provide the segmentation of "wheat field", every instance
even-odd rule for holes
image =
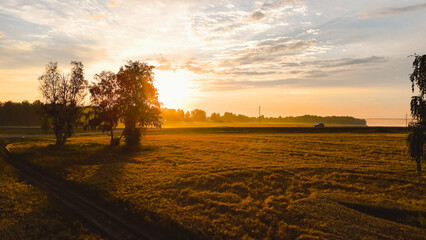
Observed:
[[[146,135],[140,148],[132,149],[121,146],[113,148],[108,147],[108,136],[74,137],[62,148],[53,147],[54,140],[49,138],[29,139],[8,146],[9,150],[16,158],[30,162],[49,173],[79,186],[88,194],[121,208],[125,211],[136,215],[145,221],[152,221],[159,225],[173,224],[201,239],[425,239],[426,216],[422,215],[426,210],[426,186],[424,177],[420,179],[416,176],[415,167],[408,157],[405,142],[406,134],[363,133],[287,134],[266,134],[258,133],[236,134],[150,134]],[[410,211],[419,212],[418,216],[409,216],[398,220],[374,216],[382,208],[398,211]],[[352,206],[367,206],[370,212],[362,211]]]
[[[67,239],[72,240],[76,239],[87,240],[103,239],[97,234],[92,232],[72,215],[60,206],[53,202],[45,193],[33,186],[21,180],[18,173],[0,157],[0,239],[4,240],[27,239]]]

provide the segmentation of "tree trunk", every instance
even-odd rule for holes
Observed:
[[[112,146],[116,145],[114,143],[113,128],[111,126],[110,133],[111,138],[110,141],[110,145]]]
[[[63,145],[65,144],[65,140],[62,134],[56,134],[56,145]]]

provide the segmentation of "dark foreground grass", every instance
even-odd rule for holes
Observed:
[[[92,232],[87,228],[71,214],[60,206],[55,203],[45,194],[40,190],[20,180],[18,175],[11,166],[6,163],[0,155],[0,239],[5,240],[28,239],[68,239],[72,240],[77,239],[102,239],[100,236]]]
[[[426,188],[425,178],[417,179],[414,164],[408,160],[405,144],[406,134],[362,133],[333,133],[321,134],[305,133],[293,134],[289,133],[199,134],[182,132],[178,134],[147,134],[142,148],[130,149],[124,147],[108,148],[108,137],[76,137],[70,139],[69,145],[59,148],[51,146],[53,139],[28,140],[10,145],[9,149],[15,157],[28,161],[55,176],[81,187],[86,193],[137,215],[145,221],[152,221],[160,225],[173,223],[201,238],[210,239],[425,239]],[[394,219],[377,213],[383,210],[409,214],[401,219]]]

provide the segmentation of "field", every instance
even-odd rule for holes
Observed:
[[[194,234],[201,239],[417,239],[424,239],[426,235],[426,186],[424,177],[420,179],[416,176],[414,164],[409,161],[405,144],[406,133],[256,133],[174,133],[162,133],[145,135],[142,147],[130,149],[122,146],[112,149],[107,146],[109,138],[105,136],[85,136],[73,137],[65,147],[53,147],[54,140],[50,138],[29,139],[9,145],[8,149],[16,158],[30,162],[48,173],[78,186],[89,195],[136,215],[144,221],[151,221],[161,226],[173,224],[180,227],[181,231]]]
[[[199,128],[210,127],[314,127],[315,123],[273,123],[263,122],[259,123],[255,122],[173,122],[169,123],[165,123],[163,126],[164,128],[185,127],[195,127]],[[363,127],[358,125],[338,124],[326,124],[327,127],[337,127],[352,126],[356,126]]]
[[[71,214],[50,200],[49,197],[40,190],[22,181],[12,167],[7,164],[0,155],[0,211],[1,215],[0,220],[0,239],[6,240],[13,239],[91,239],[102,239],[99,235],[93,233],[80,222]]]
[[[167,123],[163,125],[163,129],[172,128],[209,128],[244,127],[256,128],[263,127],[282,127],[286,128],[291,127],[296,127],[311,128],[315,125],[311,123],[250,123],[228,122],[173,122],[171,123]],[[41,135],[45,134],[39,126],[0,126],[0,136],[31,135]],[[81,128],[79,128],[74,131],[77,133],[94,132],[95,130],[90,129],[86,131]],[[326,127],[352,127],[349,125],[327,124]],[[118,127],[118,131],[120,131],[125,127],[121,122]],[[51,129],[48,134],[53,134]]]

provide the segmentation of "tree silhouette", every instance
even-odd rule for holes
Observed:
[[[93,128],[96,127],[104,132],[109,130],[111,139],[110,142],[111,146],[118,145],[121,138],[114,139],[114,129],[118,124],[121,114],[119,102],[120,97],[119,92],[119,84],[117,80],[117,76],[112,72],[103,71],[99,74],[96,74],[94,78],[97,82],[92,85],[89,90],[91,94],[91,101],[94,108],[94,118],[89,121],[89,125]]]
[[[191,111],[191,116],[192,120],[200,122],[205,121],[207,120],[206,113],[206,112],[200,109],[195,109]]]
[[[39,77],[39,88],[44,102],[43,111],[50,120],[56,139],[56,145],[64,145],[66,141],[73,133],[74,129],[78,126],[81,114],[81,110],[80,106],[85,96],[84,90],[87,84],[87,82],[84,77],[84,73],[83,64],[80,62],[72,61],[71,64],[72,67],[71,74],[67,75],[64,74],[60,71],[56,62],[51,62],[46,65],[45,73]]]
[[[187,111],[184,116],[184,120],[186,121],[190,121],[191,119],[191,113],[188,111]]]
[[[139,61],[129,61],[123,68],[122,66],[116,76],[119,88],[118,92],[119,98],[118,100],[120,109],[122,113],[122,119],[125,125],[123,134],[128,145],[135,145],[139,144],[142,130],[149,126],[153,126],[158,127],[162,125],[160,114],[160,103],[158,100],[158,93],[153,84],[154,80],[153,68],[155,67]]]
[[[165,122],[165,121],[170,122],[175,122],[184,121],[184,111],[180,109],[174,109],[162,108],[161,111],[162,121]]]
[[[418,175],[421,176],[421,163],[425,162],[424,151],[425,136],[426,122],[426,89],[426,55],[421,56],[417,55],[414,55],[413,68],[414,69],[412,74],[410,74],[410,80],[412,83],[412,91],[414,93],[416,85],[420,94],[416,96],[412,96],[410,106],[411,104],[411,114],[415,122],[410,123],[410,129],[411,131],[407,139],[408,146],[411,158],[416,162]]]
[[[32,103],[27,102],[29,101],[16,102],[8,101],[4,103],[0,102],[0,126],[34,126],[41,125],[42,121],[41,111],[43,105],[38,99]]]

